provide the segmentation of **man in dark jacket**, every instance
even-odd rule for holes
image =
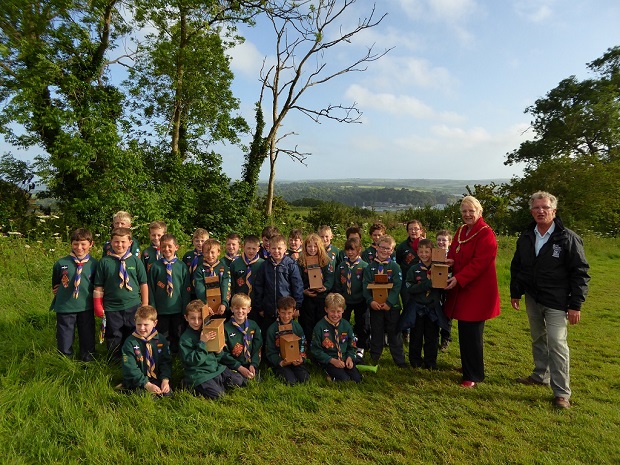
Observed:
[[[567,320],[571,325],[580,322],[580,310],[587,294],[590,276],[581,238],[572,231],[564,227],[561,221],[555,217],[557,209],[557,198],[547,192],[539,191],[532,195],[529,203],[534,222],[518,237],[516,250],[511,265],[511,306],[518,311],[521,297],[525,293],[525,301],[531,332],[534,369],[531,375],[517,380],[520,384],[533,385],[551,385],[554,395],[553,405],[559,408],[569,408],[571,392],[569,385],[569,350],[567,342]]]

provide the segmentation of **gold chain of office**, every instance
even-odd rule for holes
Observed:
[[[489,228],[488,224],[484,226],[478,231],[470,237],[464,240],[461,240],[462,232],[464,228],[468,225],[463,225],[459,230],[457,237],[458,246],[457,247],[455,253],[459,253],[461,244],[463,244],[468,242],[485,229]]]

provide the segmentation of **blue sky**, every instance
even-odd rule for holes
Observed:
[[[343,124],[327,121],[317,124],[301,114],[289,113],[282,131],[299,133],[284,140],[284,147],[311,153],[304,165],[286,158],[278,160],[277,179],[285,180],[361,178],[400,178],[473,179],[507,178],[521,174],[521,166],[504,166],[505,154],[533,135],[528,129],[530,118],[523,111],[568,76],[588,77],[586,63],[598,58],[610,47],[620,44],[620,1],[611,0],[377,0],[375,15],[387,14],[381,24],[361,34],[324,57],[329,66],[348,63],[364,54],[368,46],[374,44],[377,51],[394,47],[385,57],[369,65],[364,73],[349,73],[308,91],[303,99],[316,110],[327,103],[356,104],[363,113],[362,124]],[[260,22],[256,27],[239,31],[248,39],[230,52],[235,79],[232,91],[241,101],[241,112],[251,125],[254,121],[254,104],[260,92],[259,73],[264,59],[273,60],[275,36],[269,24]],[[240,177],[243,153],[237,146],[217,146],[216,150],[222,154],[224,171],[234,180]],[[340,24],[346,29],[371,12],[372,0],[357,0]],[[267,180],[268,172],[265,164],[260,179]],[[0,141],[0,152],[12,149]],[[28,159],[28,153],[13,152],[19,157]]]
[[[363,113],[362,124],[315,123],[302,115],[288,114],[285,130],[298,132],[298,136],[286,139],[287,148],[298,146],[300,151],[312,153],[305,166],[284,157],[278,161],[276,178],[292,180],[336,178],[427,178],[472,179],[508,178],[522,173],[522,166],[504,166],[505,154],[518,147],[520,142],[534,135],[528,130],[530,119],[523,111],[568,76],[588,77],[586,63],[598,58],[610,47],[620,44],[620,2],[612,0],[383,0],[376,3],[377,14],[388,13],[380,25],[362,34],[325,61],[345,63],[364,52],[365,47],[374,43],[378,50],[395,47],[390,53],[361,73],[350,73],[309,91],[306,98],[319,104],[356,102]],[[236,94],[243,102],[243,114],[252,124],[254,103],[260,88],[257,78],[263,58],[274,54],[274,40],[269,25],[260,24],[255,28],[244,32],[247,42],[231,52]],[[222,148],[225,171],[234,178],[239,177],[242,154],[234,148]],[[348,19],[354,21],[368,14],[373,3],[369,0],[358,0]],[[266,180],[268,173],[265,165],[260,177]]]

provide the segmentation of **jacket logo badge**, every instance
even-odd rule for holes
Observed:
[[[555,258],[560,258],[561,246],[556,244],[553,244],[553,248],[552,257]]]

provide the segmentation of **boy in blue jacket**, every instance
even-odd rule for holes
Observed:
[[[254,295],[253,304],[258,312],[261,331],[265,332],[276,320],[276,304],[278,299],[283,296],[290,295],[296,300],[296,316],[298,316],[303,298],[303,284],[300,272],[296,262],[286,254],[287,246],[286,240],[281,234],[270,238],[270,255],[262,264],[258,270],[254,286]]]

